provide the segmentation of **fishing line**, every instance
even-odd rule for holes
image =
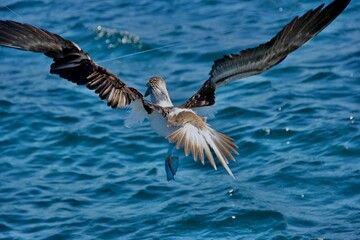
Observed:
[[[133,56],[136,55],[142,54],[154,51],[161,49],[168,48],[173,46],[182,45],[180,44],[184,44],[187,42],[177,42],[173,43],[162,46],[155,48],[142,51],[128,54],[117,57],[107,59],[98,61],[95,62],[100,63],[111,61],[120,59]]]
[[[162,46],[155,48],[137,52],[124,55],[117,57],[96,61],[97,63],[101,63],[111,61],[125,58],[150,52],[158,50],[175,46],[187,44],[189,42],[187,41],[182,41],[184,42],[179,41],[179,42],[172,43]],[[206,37],[200,37],[194,40],[196,41],[203,40],[209,38],[209,36],[204,36]],[[220,34],[223,36],[231,32],[233,30],[229,30],[224,32]]]
[[[16,12],[7,6],[5,5],[2,6],[5,8],[16,15],[20,18],[21,18],[21,15],[20,15]]]

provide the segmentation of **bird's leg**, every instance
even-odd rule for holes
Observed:
[[[174,180],[174,175],[175,175],[178,168],[179,162],[179,158],[176,156],[172,156],[172,151],[174,147],[175,144],[171,144],[168,150],[168,152],[167,156],[165,160],[165,169],[167,176],[167,180],[170,181],[170,180]]]

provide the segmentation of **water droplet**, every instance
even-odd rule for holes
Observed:
[[[290,130],[287,126],[285,129],[286,133],[287,132]]]
[[[271,131],[271,129],[269,128],[264,128],[266,129],[262,129],[264,130],[266,135],[269,135]]]
[[[121,39],[121,43],[126,44],[128,40],[126,39],[128,38],[124,37]]]
[[[228,192],[229,196],[231,196],[237,191],[234,189],[230,189]]]
[[[279,7],[279,12],[283,12],[284,9],[281,7]]]
[[[235,219],[236,219],[236,216],[233,216],[230,218]]]
[[[109,49],[114,48],[116,48],[117,45],[113,44],[110,43],[108,46]]]
[[[300,198],[304,198],[305,195],[303,194],[299,195],[302,197]]]
[[[355,119],[353,115],[350,115],[349,118],[350,122],[353,123],[355,122]]]

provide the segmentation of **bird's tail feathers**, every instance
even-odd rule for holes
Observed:
[[[178,149],[184,147],[185,154],[188,156],[191,152],[195,161],[199,158],[204,165],[205,161],[205,155],[215,170],[218,169],[217,168],[212,152],[213,151],[220,162],[230,175],[234,178],[234,176],[232,172],[228,166],[228,159],[235,160],[232,154],[239,154],[235,149],[239,147],[234,143],[233,144],[233,139],[224,134],[216,131],[208,126],[202,129],[198,128],[188,123],[166,137],[172,143],[176,143],[176,148]]]

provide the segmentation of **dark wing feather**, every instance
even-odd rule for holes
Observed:
[[[85,85],[90,89],[95,91],[101,99],[106,101],[108,105],[115,109],[117,107],[122,108],[129,104],[136,99],[141,99],[144,103],[142,94],[135,89],[129,87],[116,76],[108,70],[96,64],[78,45],[71,41],[64,39],[58,35],[54,34],[42,29],[37,28],[33,26],[12,21],[0,21],[0,45],[21,50],[43,53],[54,60],[51,66],[50,73],[59,75],[59,76],[79,85]]]
[[[296,17],[290,22],[268,42],[257,47],[243,50],[238,54],[231,54],[215,61],[212,67],[209,80],[212,84],[204,84],[186,103],[180,106],[187,108],[199,107],[212,105],[215,101],[215,97],[214,93],[216,88],[236,80],[261,73],[276,65],[285,59],[287,55],[299,48],[309,41],[333,21],[346,7],[351,0],[335,0],[324,9],[322,5],[315,9],[309,11],[300,17]]]
[[[185,103],[180,106],[180,107],[185,108],[194,108],[199,107],[210,106],[214,104],[215,102],[215,92],[216,86],[211,80],[207,80],[197,92]]]

